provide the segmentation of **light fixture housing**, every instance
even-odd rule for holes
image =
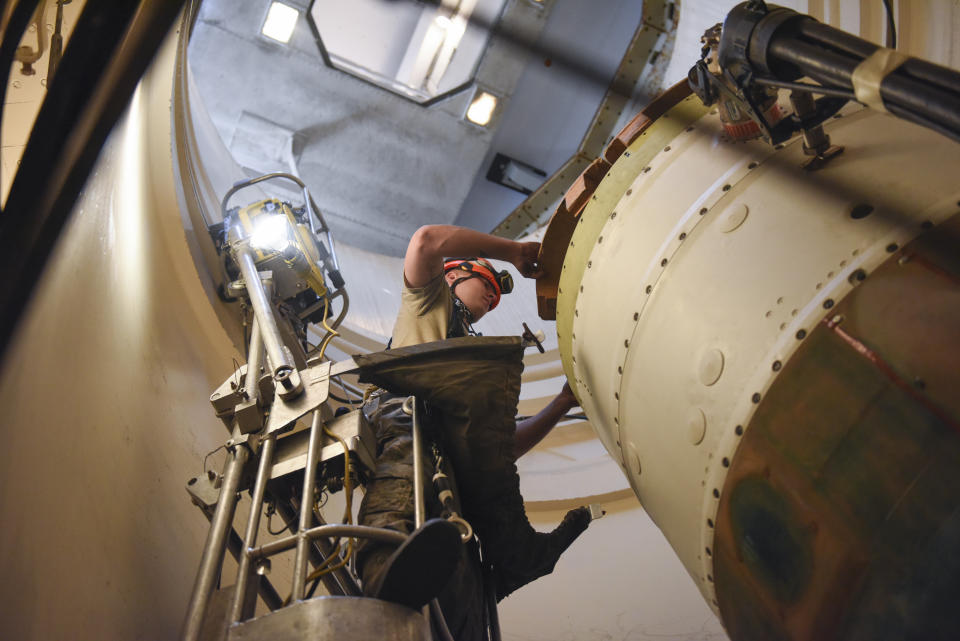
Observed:
[[[300,13],[297,9],[284,3],[275,1],[271,3],[260,32],[265,36],[276,41],[287,44],[292,36],[294,30]]]

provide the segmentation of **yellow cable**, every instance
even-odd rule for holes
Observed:
[[[305,582],[313,581],[328,573],[335,571],[345,566],[353,553],[354,541],[351,537],[347,539],[347,547],[345,555],[336,565],[330,566],[331,561],[339,557],[341,546],[340,538],[337,537],[334,548],[328,556],[306,577]],[[350,476],[350,462],[349,449],[345,441],[338,435],[332,432],[324,424],[323,431],[329,436],[337,440],[343,448],[344,456],[344,476],[345,512],[343,519],[347,525],[352,524],[352,486]],[[283,602],[284,607],[290,603],[290,595]]]
[[[336,330],[328,325],[327,320],[327,315],[329,310],[330,300],[329,296],[324,296],[324,309],[322,317],[322,324],[327,333],[322,340],[320,345],[319,358],[322,360],[327,346],[332,339],[340,335]]]

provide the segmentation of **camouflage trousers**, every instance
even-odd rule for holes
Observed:
[[[390,529],[408,534],[414,530],[413,457],[411,427],[411,418],[400,409],[404,398],[384,394],[372,399],[364,407],[364,412],[376,431],[378,456],[374,473],[367,483],[367,490],[359,511],[359,524]],[[472,541],[461,547],[461,558],[453,575],[437,600],[453,636],[459,641],[485,640],[485,602],[479,555],[476,543]],[[362,542],[357,553],[357,562],[363,585],[368,586],[394,550],[394,546],[373,541]],[[433,485],[428,481],[434,470],[434,462],[428,451],[423,453],[424,495],[427,518],[439,517],[442,509]]]
[[[416,395],[430,410],[424,429],[434,434],[455,472],[464,517],[470,522],[480,540],[485,564],[491,568],[498,601],[525,584],[551,572],[559,556],[585,527],[587,523],[562,525],[549,534],[535,531],[526,517],[515,461],[515,419],[519,397],[523,350],[518,337],[467,337],[355,356],[363,382],[371,382],[398,395]],[[399,398],[372,409],[370,416],[377,428],[380,453],[376,471],[361,508],[361,523],[386,527],[407,533],[413,530],[412,448],[411,419],[401,411]],[[478,591],[459,598],[458,605],[473,608],[482,616],[482,592]],[[431,490],[426,497],[428,514],[436,514],[439,506]],[[358,559],[362,565],[379,553],[366,546]],[[482,575],[471,569],[472,581]],[[432,461],[425,461],[425,469],[432,469]]]

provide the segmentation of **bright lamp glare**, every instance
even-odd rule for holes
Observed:
[[[250,239],[251,246],[262,251],[271,251],[282,252],[290,244],[289,235],[289,229],[286,218],[282,215],[260,216],[254,223],[254,230]]]
[[[270,7],[268,13],[261,30],[263,35],[283,43],[288,43],[291,37],[300,13],[294,8],[280,2],[273,2]]]
[[[491,94],[482,91],[474,100],[467,111],[466,116],[469,121],[481,126],[486,126],[490,121],[497,104],[497,98]]]

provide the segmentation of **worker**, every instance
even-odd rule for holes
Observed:
[[[471,479],[458,478],[464,497],[464,512],[480,536],[485,561],[492,565],[497,601],[530,581],[551,572],[559,556],[587,527],[591,517],[587,507],[571,510],[553,533],[536,533],[525,517],[514,460],[538,443],[577,402],[568,385],[538,415],[514,424],[519,388],[520,361],[504,381],[490,381],[489,374],[475,383],[506,391],[496,395],[499,409],[483,406],[483,419],[491,422],[471,431],[474,442],[463,445],[476,453],[505,452],[501,460],[483,461],[484,476],[476,484],[485,489],[469,493]],[[473,334],[472,325],[498,306],[501,296],[513,287],[508,271],[498,272],[486,258],[510,262],[525,277],[537,279],[539,243],[513,241],[454,226],[431,225],[420,228],[411,238],[404,259],[401,304],[391,340],[393,349]],[[419,608],[437,595],[457,639],[474,638],[482,622],[484,598],[476,569],[464,557],[458,529],[446,521],[434,519],[426,523],[399,548],[367,541],[356,554],[365,594]],[[378,443],[377,466],[360,509],[360,523],[409,533],[413,532],[412,447],[410,418],[400,408],[405,397],[380,390],[363,408],[376,427]],[[494,497],[482,498],[489,486],[507,487]],[[439,506],[435,498],[428,496],[428,513],[436,513]],[[483,368],[478,362],[477,369],[497,373],[497,364]],[[472,256],[466,259],[444,259],[451,256]]]

